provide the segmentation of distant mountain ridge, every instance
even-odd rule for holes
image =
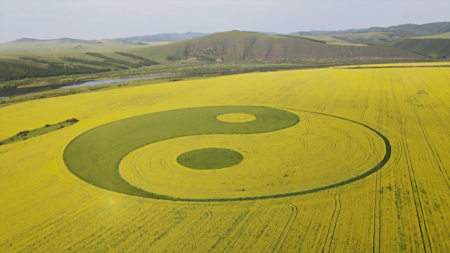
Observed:
[[[75,39],[64,37],[65,38],[49,39],[41,39],[25,38],[21,38],[8,43],[25,43],[44,42],[65,43],[101,43],[101,41],[99,40],[89,40]]]
[[[386,27],[376,27],[361,29],[353,29],[338,31],[320,31],[298,32],[290,35],[318,40],[328,43],[340,43],[363,44],[389,46],[398,48],[423,55],[428,57],[440,59],[441,58],[448,58],[450,55],[450,22],[437,22],[418,25],[419,24],[408,24]]]
[[[328,34],[335,34],[356,33],[379,32],[386,32],[399,34],[406,37],[434,35],[443,33],[450,32],[450,22],[434,22],[436,23],[416,24],[405,24],[393,26],[385,27],[374,27],[358,29],[353,29],[333,31],[301,31],[293,33],[292,34]]]
[[[5,43],[28,43],[37,42],[74,43],[100,43],[105,40],[116,41],[120,41],[133,43],[146,42],[175,42],[192,39],[207,35],[207,33],[185,32],[187,33],[164,33],[151,35],[135,36],[126,37],[110,39],[89,40],[69,38],[67,37],[52,39],[38,39],[25,37],[9,42]]]
[[[373,46],[335,45],[331,45],[315,40],[292,36],[280,35],[272,35],[253,32],[236,31],[217,33],[190,40],[164,45],[129,49],[130,52],[160,61],[166,59],[175,61],[177,60],[198,61],[233,62],[248,61],[261,62],[265,61],[270,62],[318,61],[334,61],[396,59],[419,59],[423,58],[422,56],[412,53],[391,47]]]
[[[16,53],[36,51],[37,50],[43,52],[68,51],[92,51],[105,49],[106,50],[120,49],[169,43],[196,38],[205,35],[205,33],[199,33],[189,32],[187,33],[167,33],[151,35],[126,37],[122,38],[111,39],[89,40],[69,38],[66,37],[53,39],[37,39],[24,37],[10,42],[0,43],[0,55],[5,53],[10,55]]]
[[[192,39],[207,35],[207,33],[202,33],[189,32],[185,33],[164,33],[152,35],[135,36],[120,38],[116,39],[119,40],[130,42],[175,42]]]
[[[29,38],[23,37],[25,38],[21,38],[10,42],[8,43],[21,43],[32,42],[36,42],[41,40],[37,39]]]
[[[189,71],[189,63],[200,62],[199,66],[210,68],[207,63],[231,63],[210,65],[216,71],[223,67],[234,69],[240,69],[253,64],[268,63],[283,69],[286,65],[307,66],[328,66],[361,63],[373,63],[407,61],[418,61],[447,58],[450,54],[449,21],[440,23],[421,25],[406,25],[384,28],[371,28],[360,30],[352,30],[357,32],[335,32],[328,34],[316,31],[311,34],[276,35],[268,33],[249,32],[237,30],[206,35],[202,33],[166,34],[143,36],[136,36],[116,39],[86,40],[67,38],[44,40],[24,38],[8,43],[0,43],[0,81],[20,80],[25,78],[48,77],[62,75],[86,74],[146,67],[159,64]],[[375,43],[358,42],[363,40],[374,41]],[[17,89],[6,94],[16,94]]]

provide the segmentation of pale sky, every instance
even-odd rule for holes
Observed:
[[[450,20],[450,0],[259,0],[168,0],[162,1],[148,0],[0,0],[0,41],[4,42],[26,37],[45,39],[64,37],[87,39],[115,38],[136,35],[144,35],[171,32],[216,32],[236,29],[241,30],[286,33],[314,30],[336,30],[354,28],[363,28],[375,26],[388,26],[409,23],[419,24]]]

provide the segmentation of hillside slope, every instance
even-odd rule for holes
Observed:
[[[450,22],[438,22],[434,23],[429,23],[420,25],[416,24],[408,24],[386,27],[375,27],[363,29],[354,29],[338,31],[326,31],[298,32],[291,35],[310,37],[308,36],[320,35],[328,41],[324,35],[328,35],[330,39],[336,40],[340,40],[352,43],[365,44],[388,45],[392,45],[404,39],[412,37],[423,36],[430,36],[450,32]]]
[[[416,39],[408,39],[401,41],[395,45],[395,47],[413,52],[430,57],[435,58],[450,58],[450,39],[438,38],[418,38]]]
[[[415,37],[411,37],[414,39],[450,39],[450,32],[446,32],[446,33],[437,34],[433,35],[421,36]]]
[[[332,45],[308,39],[291,36],[286,36],[270,35],[251,32],[232,31],[228,32],[218,33],[191,40],[166,45],[129,49],[134,53],[157,60],[161,60],[166,58],[170,60],[195,60],[218,61],[267,61],[272,62],[295,61],[319,61],[326,60],[333,61],[385,59],[418,59],[423,57],[412,53],[390,47],[372,46],[360,46]]]

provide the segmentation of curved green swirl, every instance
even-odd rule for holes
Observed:
[[[125,194],[149,198],[173,200],[191,200],[162,195],[145,191],[129,184],[119,174],[119,163],[126,155],[134,150],[152,143],[180,137],[188,136],[214,134],[250,134],[277,131],[292,126],[299,122],[298,115],[283,110],[259,106],[212,106],[210,107],[203,107],[182,109],[152,113],[124,119],[96,127],[76,137],[66,148],[63,156],[66,165],[71,172],[83,180],[98,187],[112,191]],[[230,123],[217,120],[216,116],[227,113],[247,113],[255,116],[257,120],[241,123]],[[215,201],[210,199],[201,200],[194,199],[191,201]]]

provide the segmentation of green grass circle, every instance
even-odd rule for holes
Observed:
[[[233,166],[239,164],[243,160],[243,156],[240,153],[233,150],[221,148],[203,148],[189,151],[182,154],[177,157],[177,162],[185,167],[193,169],[202,170],[220,169]]]
[[[68,169],[79,178],[99,188],[130,195],[150,198],[172,200],[191,200],[172,196],[167,196],[152,192],[145,191],[130,184],[122,178],[119,172],[119,165],[122,159],[132,151],[150,144],[179,137],[218,134],[237,134],[242,135],[272,132],[290,127],[301,121],[296,114],[283,110],[261,106],[208,106],[206,107],[187,108],[150,113],[120,120],[96,127],[78,136],[70,142],[64,151],[63,158]],[[240,113],[254,115],[256,119],[252,121],[239,123],[224,122],[217,119],[218,115]],[[209,199],[193,199],[193,201],[212,201]]]
[[[119,193],[148,198],[178,201],[210,202],[217,201],[238,201],[288,197],[316,192],[334,188],[357,181],[370,175],[379,170],[387,163],[391,156],[391,146],[388,139],[382,134],[368,125],[349,119],[324,113],[290,108],[278,109],[261,106],[208,106],[150,113],[120,120],[96,127],[78,136],[70,142],[64,151],[63,158],[68,169],[79,178],[97,187]],[[251,134],[272,132],[290,127],[301,121],[297,115],[288,111],[298,111],[343,120],[364,127],[378,136],[385,143],[385,154],[376,165],[358,175],[338,182],[309,189],[276,194],[270,194],[258,196],[229,197],[215,198],[185,198],[160,194],[143,190],[130,184],[122,178],[119,172],[119,166],[121,159],[134,150],[147,145],[158,142],[180,137],[215,134]],[[217,116],[228,113],[243,113],[255,115],[256,120],[242,123],[223,122],[217,119]]]

